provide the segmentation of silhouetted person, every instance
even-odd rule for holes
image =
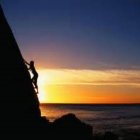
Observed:
[[[30,61],[30,63],[29,63],[24,60],[27,65],[29,66],[28,70],[32,70],[31,71],[33,75],[32,79],[31,79],[33,84],[34,84],[35,89],[36,88],[38,94],[38,85],[37,84],[38,74],[36,70],[34,65],[34,61]]]

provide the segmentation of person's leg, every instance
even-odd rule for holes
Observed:
[[[34,84],[37,91],[38,94],[38,89],[37,80],[37,76],[35,76],[34,79]]]
[[[32,82],[33,84],[34,82],[34,78],[33,76],[31,80]]]
[[[38,87],[37,83],[38,75],[34,75],[31,80],[32,80],[33,85],[36,90],[36,93],[38,93]]]
[[[32,80],[32,85],[33,83],[34,88],[38,88],[36,86],[35,77],[33,76],[31,80]]]

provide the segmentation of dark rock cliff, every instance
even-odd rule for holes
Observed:
[[[39,103],[38,99],[31,82],[29,73],[25,64],[24,63],[23,58],[21,54],[16,41],[3,13],[1,6],[0,7],[0,68],[0,110],[1,114],[0,117],[0,121],[3,126],[1,125],[3,127],[9,127],[13,125],[12,123],[19,125],[27,125],[27,122],[33,121],[39,119],[40,115]],[[16,116],[18,115],[19,117]]]

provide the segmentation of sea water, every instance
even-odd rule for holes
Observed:
[[[69,113],[73,113],[80,119],[86,123],[87,123],[93,126],[93,130],[94,132],[109,131],[117,131],[125,129],[134,129],[140,130],[140,105],[106,105],[80,104],[43,104],[40,106],[41,110],[42,116],[46,116],[50,121],[53,121],[61,116]]]

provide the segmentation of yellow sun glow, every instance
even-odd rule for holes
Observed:
[[[39,77],[38,82],[39,92],[38,97],[40,102],[43,103],[47,102],[48,100],[48,96],[46,88],[45,88],[48,83],[48,75],[41,72],[39,72]]]
[[[114,70],[114,71],[82,70],[57,69],[40,69],[39,71],[38,69],[39,75],[38,84],[39,88],[39,92],[38,96],[41,103],[132,103],[137,102],[137,104],[140,100],[140,86],[139,82],[138,77],[140,78],[140,71],[118,71]]]

